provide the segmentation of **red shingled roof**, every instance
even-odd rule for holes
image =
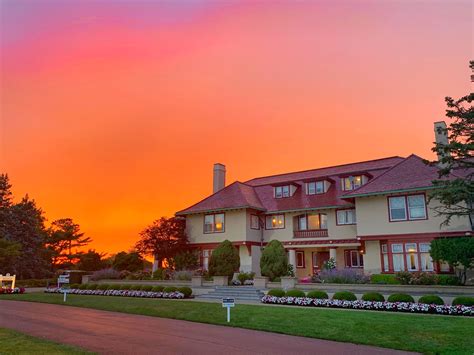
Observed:
[[[250,208],[269,212],[288,211],[334,207],[351,207],[351,203],[341,198],[343,194],[341,190],[340,176],[346,176],[350,173],[366,173],[374,178],[405,159],[400,157],[391,157],[369,161],[291,173],[253,179],[245,183],[236,182],[190,207],[175,213],[179,215],[237,208]],[[307,195],[304,191],[304,181],[322,179],[324,178],[333,180],[329,189],[325,194]],[[292,197],[275,199],[272,185],[284,183],[289,182],[299,186]]]
[[[363,195],[372,195],[386,193],[392,191],[400,191],[415,190],[421,188],[428,188],[432,186],[432,181],[438,179],[438,168],[435,166],[427,165],[421,158],[413,154],[408,157],[358,189],[344,195],[344,197],[353,197]]]

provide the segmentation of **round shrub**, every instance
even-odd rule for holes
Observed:
[[[286,292],[286,296],[289,297],[305,297],[305,292],[304,292],[301,290],[295,289],[291,289]]]
[[[276,240],[272,240],[264,249],[261,256],[260,260],[261,274],[270,278],[270,280],[276,282],[276,278],[287,275],[288,271],[288,260],[285,249],[283,245],[280,241]]]
[[[123,285],[121,285],[120,288],[120,290],[129,290],[131,289],[131,285],[127,284]]]
[[[153,286],[152,289],[153,292],[163,292],[164,288],[164,286]]]
[[[334,300],[341,300],[352,301],[356,301],[357,299],[357,298],[354,293],[347,291],[339,291],[334,294],[332,298]]]
[[[184,294],[185,298],[189,298],[192,294],[192,289],[188,287],[179,287],[178,290],[179,292]]]
[[[419,298],[418,303],[427,304],[433,304],[440,305],[444,305],[444,302],[442,298],[436,295],[426,295]]]
[[[151,291],[153,287],[152,285],[142,285],[140,289],[142,291]]]
[[[280,297],[284,297],[285,295],[285,291],[282,289],[270,289],[268,293],[269,296]]]
[[[317,299],[328,299],[328,295],[327,293],[323,291],[314,290],[309,292],[308,291],[307,296],[308,298]]]
[[[413,303],[415,302],[412,296],[411,296],[407,294],[403,294],[399,293],[401,294],[393,294],[388,297],[387,301],[390,302],[404,302]]]
[[[364,301],[383,302],[385,301],[385,299],[383,295],[379,293],[375,292],[370,292],[363,294],[363,295],[361,299]]]
[[[176,292],[177,290],[177,288],[175,287],[169,286],[164,288],[163,292],[168,293]]]
[[[97,286],[97,290],[107,290],[109,286],[108,284],[100,284]]]
[[[87,284],[87,289],[90,290],[96,290],[98,286],[97,284]]]
[[[130,290],[133,290],[137,291],[141,290],[141,285],[132,285],[130,288]]]
[[[461,305],[468,306],[474,306],[474,297],[464,296],[459,296],[454,299],[452,303],[453,306]]]
[[[217,248],[213,250],[209,260],[209,272],[211,276],[228,276],[229,280],[232,279],[234,272],[239,269],[240,265],[240,259],[238,250],[232,244],[229,240],[224,240]]]

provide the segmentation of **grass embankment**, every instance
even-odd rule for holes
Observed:
[[[400,314],[384,312],[274,306],[242,305],[237,304],[232,310],[230,326],[323,339],[369,345],[427,353],[462,353],[471,354],[474,347],[474,318],[432,315]],[[120,297],[68,295],[67,305],[81,307],[183,320],[221,325],[227,325],[225,318],[225,309],[218,303],[208,303],[178,300],[147,299]],[[33,293],[20,295],[1,295],[0,300],[4,299],[63,304],[62,295],[54,294]]]
[[[31,354],[35,353],[40,354],[92,354],[92,353],[73,346],[59,344],[54,342],[34,337],[8,329],[0,328],[0,354]]]

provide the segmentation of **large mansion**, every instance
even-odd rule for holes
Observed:
[[[282,242],[288,252],[288,257],[298,277],[310,276],[322,268],[324,262],[331,258],[335,258],[337,268],[350,268],[363,270],[370,273],[392,273],[403,270],[414,271],[449,272],[449,266],[432,262],[430,255],[430,241],[435,238],[471,235],[472,227],[468,217],[454,218],[448,226],[442,225],[444,218],[436,215],[432,209],[438,202],[434,201],[428,202],[428,196],[433,188],[432,181],[438,179],[438,167],[426,164],[419,156],[411,155],[405,158],[397,156],[316,169],[256,178],[245,182],[237,181],[225,187],[225,165],[214,164],[214,194],[175,214],[186,218],[186,230],[191,243],[200,250],[202,266],[206,268],[213,249],[225,239],[230,240],[239,251],[242,270],[258,272],[261,251],[269,241],[276,239]],[[435,128],[437,141],[447,140],[436,127],[445,127],[444,122],[437,122]]]

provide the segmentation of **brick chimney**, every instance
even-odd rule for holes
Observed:
[[[219,163],[215,163],[214,165],[213,172],[213,193],[217,192],[225,187],[225,181],[226,169],[225,165]]]
[[[439,121],[434,123],[435,141],[438,144],[443,145],[448,145],[447,126],[445,121]],[[440,163],[441,159],[445,156],[445,153],[439,152],[438,155],[438,160]],[[445,164],[439,163],[440,167],[441,166]]]

